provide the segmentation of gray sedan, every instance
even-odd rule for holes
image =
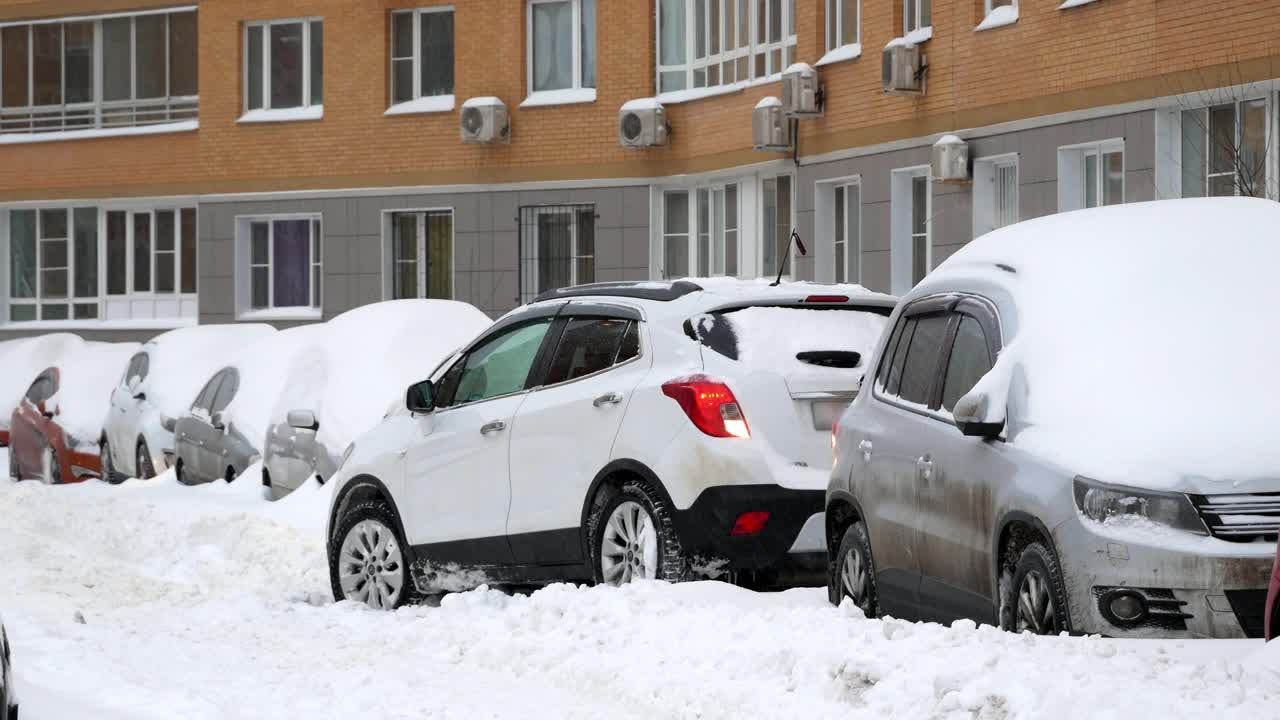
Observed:
[[[222,479],[231,482],[260,456],[259,449],[224,417],[224,411],[235,396],[240,384],[239,373],[233,366],[222,369],[211,378],[197,396],[188,413],[176,421],[174,432],[175,438],[175,470],[178,480],[185,484],[200,484]]]
[[[322,442],[318,437],[319,423],[313,411],[304,409],[289,411],[285,422],[273,424],[268,428],[264,445],[262,483],[268,489],[271,499],[279,499],[301,486],[311,477],[317,477],[322,484],[335,472],[340,462],[340,456]]]

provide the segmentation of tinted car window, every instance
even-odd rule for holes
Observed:
[[[621,346],[619,350],[616,362],[621,363],[639,356],[640,350],[639,323],[633,321],[629,325],[627,330],[623,338]]]
[[[231,369],[222,370],[223,379],[212,402],[210,409],[211,413],[221,412],[226,408],[234,397],[238,387],[238,372]]]
[[[46,375],[41,375],[31,384],[26,395],[26,399],[33,404],[41,402],[48,399],[52,394],[52,379]]]
[[[888,394],[895,395],[899,393],[904,365],[907,354],[907,350],[916,327],[918,318],[914,317],[908,319],[899,337],[894,350],[885,389]]]
[[[894,359],[895,351],[904,328],[910,320],[902,317],[895,326],[882,354],[876,377],[877,386],[883,391],[887,385],[889,371]]]
[[[607,369],[617,362],[625,339],[632,324],[629,320],[598,318],[570,319],[555,351],[545,383],[549,385],[571,380]]]
[[[926,315],[918,318],[907,352],[903,368],[898,396],[909,402],[926,405],[931,401],[930,393],[937,368],[937,361],[945,338],[950,317],[946,315]]]
[[[141,382],[141,380],[145,380],[149,372],[149,355],[146,353],[141,353],[135,357],[137,364],[136,368],[132,368],[132,374],[137,376]]]
[[[192,410],[202,410],[208,412],[223,376],[221,370],[211,378],[197,396],[192,405]]]
[[[450,405],[474,402],[520,391],[526,386],[531,367],[550,324],[550,318],[511,329],[487,340],[472,350],[450,370],[442,381],[442,390],[447,391]],[[456,381],[449,377],[457,371]],[[451,382],[457,383],[449,388]]]
[[[986,336],[979,322],[971,317],[962,314],[948,364],[944,385],[942,401],[943,407],[949,411],[953,409],[956,402],[974,386],[992,367],[992,362]]]

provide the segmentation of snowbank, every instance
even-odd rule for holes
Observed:
[[[46,403],[47,408],[57,410],[56,422],[72,437],[68,443],[83,451],[95,452],[109,406],[111,393],[121,379],[130,359],[140,346],[136,343],[118,343],[84,342],[80,348],[67,352],[58,358],[59,388]]]
[[[61,356],[84,347],[84,341],[77,336],[67,333],[53,333],[44,335],[0,342],[0,428],[7,428],[12,414],[37,375],[48,367],[57,365]]]
[[[1275,437],[1275,406],[1280,397],[1280,335],[1276,331],[1273,291],[1280,252],[1274,229],[1280,226],[1280,203],[1244,198],[1216,198],[1130,204],[1043,217],[989,233],[967,245],[941,265],[917,288],[920,293],[951,276],[979,277],[1008,288],[1018,307],[1016,366],[1000,368],[1007,377],[1020,377],[1025,397],[1011,396],[1010,403],[1022,402],[1018,427],[1010,427],[1011,441],[1078,472],[1106,482],[1147,487],[1185,487],[1192,482],[1203,492],[1214,492],[1214,483],[1231,481],[1240,487],[1275,475],[1280,465],[1280,446]]]
[[[206,325],[178,329],[164,333],[142,346],[149,356],[148,374],[140,389],[147,394],[147,399],[165,415],[176,418],[185,413],[200,390],[213,374],[229,363],[249,345],[274,333],[275,329],[265,324],[239,324],[235,325]]]

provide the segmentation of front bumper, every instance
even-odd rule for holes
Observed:
[[[1109,527],[1077,517],[1064,522],[1054,532],[1068,593],[1073,629],[1078,632],[1141,638],[1233,638],[1262,637],[1266,595],[1275,555],[1274,543],[1235,543],[1173,531],[1135,531]],[[1126,622],[1110,611],[1110,602],[1119,594],[1137,595],[1145,611],[1141,618]]]

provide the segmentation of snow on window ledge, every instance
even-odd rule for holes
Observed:
[[[913,44],[921,44],[931,39],[933,34],[932,26],[925,26],[912,31],[904,36],[903,39],[906,43]]]
[[[48,330],[53,331],[82,330],[168,330],[196,326],[198,321],[193,317],[175,317],[169,318],[112,319],[101,320],[81,319],[33,321],[8,321],[0,324],[4,330]]]
[[[662,104],[676,104],[738,92],[748,88],[781,81],[781,73],[776,73],[771,75],[730,84],[665,92],[660,94],[655,98]]]
[[[258,110],[250,110],[238,118],[237,123],[261,123],[318,120],[323,119],[324,105],[313,105],[303,107],[282,109]]]
[[[838,62],[850,60],[860,57],[862,50],[861,43],[855,43],[841,46],[829,51],[820,59],[815,64],[815,66],[822,66]]]
[[[147,135],[186,132],[199,130],[199,120],[190,120],[177,122],[131,127],[91,129],[36,133],[14,133],[0,135],[0,145],[34,143]]]
[[[1016,23],[1018,19],[1018,9],[1017,5],[1005,5],[993,9],[974,30],[976,32],[1007,26]]]
[[[384,116],[391,116],[408,114],[451,112],[455,106],[455,97],[452,93],[448,95],[429,96],[394,104],[384,112]]]
[[[1058,10],[1065,10],[1081,6],[1090,4],[1098,0],[1067,0],[1057,7]]]
[[[269,308],[246,311],[237,314],[237,321],[284,321],[307,320],[320,320],[322,316],[322,309],[314,307],[284,307],[280,308]]]
[[[596,102],[596,88],[574,88],[570,89],[532,92],[524,101],[520,103],[519,107],[533,107]]]

